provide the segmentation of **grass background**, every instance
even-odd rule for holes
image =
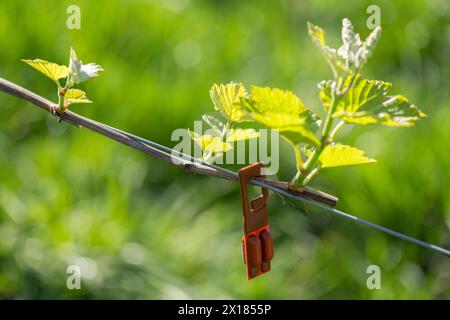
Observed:
[[[306,20],[324,27],[331,45],[338,45],[342,17],[349,17],[364,38],[368,33],[366,9],[370,3],[380,5],[383,31],[380,44],[362,75],[395,83],[392,92],[404,94],[430,116],[412,128],[352,127],[339,134],[342,142],[364,148],[378,164],[325,170],[311,185],[340,197],[339,209],[433,243],[450,247],[450,177],[449,106],[450,4],[447,0],[347,1],[344,6],[332,1],[282,1],[130,0],[69,1],[5,0],[0,2],[0,75],[54,100],[54,84],[18,60],[22,58],[40,58],[66,64],[71,45],[84,62],[99,62],[106,71],[98,78],[81,86],[95,103],[72,107],[78,113],[173,147],[170,136],[173,129],[190,127],[203,113],[213,110],[207,91],[213,83],[232,81],[291,89],[298,94],[309,108],[322,112],[315,84],[331,76],[322,57],[307,36]],[[270,203],[271,226],[275,237],[275,258],[272,272],[254,281],[246,282],[240,247],[242,228],[238,187],[235,183],[191,175],[86,130],[57,123],[53,118],[19,100],[1,94],[0,99],[0,298],[160,298],[283,298],[287,299],[346,298],[382,299],[401,298],[448,298],[450,294],[450,259],[316,210],[304,216],[272,195]],[[83,275],[81,291],[66,289],[67,265],[79,264]],[[373,263],[381,266],[382,290],[368,290],[366,268]],[[294,160],[290,150],[283,146],[279,179],[289,179],[294,173]],[[81,30],[66,29],[67,7],[73,3],[81,7]]]

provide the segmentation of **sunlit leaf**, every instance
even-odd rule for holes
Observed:
[[[91,103],[93,102],[89,100],[84,91],[77,89],[68,89],[65,95],[65,102],[66,100],[69,104],[86,103]]]
[[[283,90],[276,88],[263,87],[253,86],[251,91],[252,95],[251,100],[255,103],[253,107],[259,113],[278,113],[283,114],[298,115],[303,112],[307,110],[300,99],[292,92],[287,90]]]
[[[304,142],[313,145],[318,145],[319,143],[313,132],[317,127],[318,116],[315,115],[305,107],[300,99],[293,93],[289,91],[285,91],[278,89],[265,88],[254,86],[252,89],[252,97],[244,100],[244,105],[250,112],[254,120],[272,129],[278,130],[282,136],[294,144]]]
[[[66,66],[60,65],[40,59],[28,60],[23,59],[22,61],[26,63],[42,73],[51,79],[56,82],[60,79],[62,78],[66,78],[68,75],[68,69]]]
[[[325,47],[326,46],[325,33],[323,29],[317,26],[316,26],[309,22],[307,22],[308,32],[314,43],[321,48]]]
[[[200,135],[192,131],[190,131],[190,133],[192,137],[196,144],[200,146],[202,150],[205,150],[214,154],[216,153],[225,152],[231,149],[232,147],[230,143],[224,142],[219,138],[215,136],[209,135]]]
[[[352,87],[339,102],[333,117],[337,117],[343,119],[346,123],[363,124],[379,124],[389,126],[413,126],[414,122],[427,116],[427,115],[419,110],[418,107],[410,103],[403,95],[388,96],[387,94],[392,85],[391,83],[377,80],[369,80],[363,79],[358,74],[355,79]],[[329,108],[331,101],[331,90],[333,83],[332,81],[326,81],[319,84],[320,92],[320,97],[326,109]],[[350,82],[350,76],[345,81],[344,86]]]
[[[253,129],[243,129],[237,128],[239,129],[230,129],[227,131],[226,142],[232,142],[236,141],[254,139],[259,137],[259,132]]]
[[[230,83],[225,85],[223,84],[218,85],[214,84],[210,90],[210,96],[212,100],[216,110],[218,110],[224,117],[233,122],[238,122],[252,120],[242,107],[240,103],[241,99],[247,96],[247,93],[243,85],[239,83]]]
[[[322,168],[344,166],[361,164],[372,163],[376,162],[376,160],[364,156],[364,151],[347,145],[338,144],[330,145],[324,148],[319,158],[319,162]],[[311,151],[307,151],[308,157],[311,153]]]
[[[291,142],[295,145],[304,142],[313,145],[319,145],[319,141],[312,132],[308,130],[307,125],[304,119],[300,119],[298,116],[287,114],[282,114],[271,112],[267,112],[263,114],[253,113],[254,120],[272,129],[279,131],[282,136]]]

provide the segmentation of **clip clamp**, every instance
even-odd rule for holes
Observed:
[[[267,202],[268,196],[268,190],[263,187],[261,195],[249,201],[247,186],[249,180],[254,177],[264,177],[261,173],[262,163],[256,163],[239,170],[240,189],[242,198],[244,231],[245,233],[242,239],[243,253],[243,260],[246,265],[247,279],[250,280],[271,270],[271,261],[273,257],[273,241],[272,236],[269,231]]]

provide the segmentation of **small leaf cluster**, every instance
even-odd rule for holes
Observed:
[[[202,116],[202,121],[210,127],[207,131],[212,133],[200,135],[190,130],[191,137],[195,142],[203,151],[202,158],[205,161],[211,161],[216,157],[232,149],[234,142],[258,138],[259,132],[251,128],[247,129],[237,128],[235,126],[240,123],[252,120],[249,113],[240,105],[243,98],[250,96],[243,85],[239,83],[231,83],[227,84],[214,84],[210,90],[210,96],[215,109],[220,115],[207,114]]]
[[[100,71],[104,71],[102,67],[94,63],[84,64],[78,58],[73,48],[71,48],[70,53],[69,65],[67,66],[58,64],[40,59],[26,60],[25,58],[23,61],[49,78],[54,81],[57,86],[59,99],[57,112],[63,113],[71,104],[87,103],[91,103],[85,92],[79,89],[75,88],[75,86],[82,82],[96,77]],[[65,78],[65,83],[63,86],[61,83]]]
[[[248,121],[278,131],[283,138],[291,144],[296,158],[297,172],[291,182],[293,188],[304,186],[323,168],[371,163],[376,161],[365,156],[361,149],[335,142],[336,133],[347,124],[364,125],[379,125],[401,127],[409,127],[414,125],[416,121],[428,116],[402,95],[389,93],[393,83],[377,80],[364,79],[360,72],[372,54],[381,35],[381,27],[375,28],[364,41],[355,31],[350,20],[344,19],[342,25],[342,45],[338,48],[333,48],[327,45],[324,31],[320,27],[307,23],[308,32],[312,40],[316,44],[330,67],[333,76],[332,80],[324,80],[318,84],[319,94],[325,114],[323,119],[306,107],[299,97],[291,91],[274,88],[254,86],[248,92],[241,83],[216,84],[211,88],[210,93],[214,106],[228,122],[224,125],[215,118],[204,116],[203,120],[219,134],[214,137],[209,135],[201,136],[193,134],[193,139],[207,154],[206,159],[210,158],[211,154],[225,152],[231,149],[228,130],[233,124]],[[256,131],[249,130],[239,133],[239,138],[246,139],[257,137]]]

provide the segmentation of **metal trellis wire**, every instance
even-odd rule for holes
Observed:
[[[209,175],[230,180],[238,180],[238,175],[237,173],[193,157],[167,147],[152,141],[79,115],[67,109],[63,114],[56,114],[60,120],[66,121],[79,127],[84,127],[94,131],[116,141],[181,167],[191,172]],[[379,231],[409,242],[427,249],[444,255],[450,257],[450,250],[401,233],[334,208],[337,202],[332,196],[307,188],[301,192],[295,192],[288,189],[286,183],[276,181],[256,178],[252,178],[249,182],[254,185],[266,188],[280,195],[321,209],[332,214],[369,227]],[[41,108],[55,115],[56,105],[50,101],[24,88],[4,79],[0,78],[0,90],[19,98],[28,101]]]

